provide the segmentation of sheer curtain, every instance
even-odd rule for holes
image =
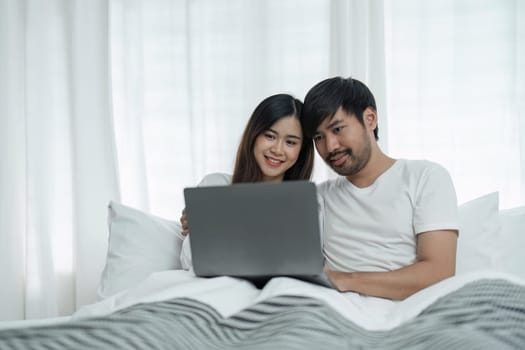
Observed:
[[[108,7],[105,1],[34,1],[0,0],[0,275],[0,320],[49,317],[71,313],[77,306],[94,301],[94,288],[98,283],[106,253],[107,231],[105,222],[108,199],[119,199],[114,157],[114,146],[110,104],[107,21]]]
[[[432,159],[446,166],[452,174],[460,203],[491,191],[500,191],[500,204],[502,208],[525,204],[525,5],[523,1],[507,0],[459,1],[451,0],[437,1],[398,0],[387,2],[386,41],[388,87],[389,150],[393,156]]]
[[[378,99],[385,100],[383,13],[382,1],[334,1],[320,0],[304,2],[296,0],[246,1],[242,0],[222,1],[201,0],[185,1],[160,0],[154,1],[116,0],[111,2],[111,37],[113,101],[123,202],[162,216],[176,218],[183,207],[182,188],[196,185],[205,174],[212,172],[231,172],[238,143],[243,129],[253,109],[264,97],[280,92],[290,93],[302,99],[309,88],[319,81],[331,75],[353,75],[371,83],[378,93]],[[318,158],[314,178],[320,180],[332,175]]]
[[[93,301],[105,258],[107,241],[106,206],[110,199],[175,220],[183,207],[182,188],[196,184],[207,172],[231,172],[237,144],[245,124],[256,104],[271,93],[288,92],[302,99],[310,86],[332,75],[353,76],[366,82],[376,95],[379,108],[381,148],[395,157],[432,159],[443,164],[452,172],[460,202],[492,190],[500,190],[503,207],[525,203],[524,58],[524,4],[519,1],[503,0],[422,2],[414,0],[313,0],[226,1],[206,0],[92,0],[0,0],[0,255],[0,320],[60,316]],[[313,180],[320,181],[334,175],[317,158]]]

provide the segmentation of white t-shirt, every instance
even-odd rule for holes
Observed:
[[[324,250],[327,266],[332,269],[351,272],[356,271],[391,271],[416,263],[416,236],[420,233],[435,230],[458,230],[458,220],[457,201],[453,183],[446,169],[436,163],[420,160],[407,160],[399,159],[369,187],[359,189],[344,177],[326,181],[318,186],[324,235]]]
[[[232,175],[220,173],[213,173],[205,176],[197,186],[199,187],[214,186],[230,185],[232,180]],[[183,269],[188,270],[193,267],[192,262],[191,250],[190,241],[189,235],[187,235],[183,242],[180,255],[181,264]]]

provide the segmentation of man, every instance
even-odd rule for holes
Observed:
[[[375,100],[369,89],[359,80],[337,77],[322,81],[311,89],[305,97],[303,112],[303,123],[306,135],[313,137],[317,151],[327,164],[342,177],[320,184],[318,189],[323,216],[324,246],[327,274],[339,290],[392,299],[403,299],[422,289],[454,274],[458,230],[457,217],[457,200],[452,181],[447,171],[439,165],[428,161],[394,159],[383,153],[378,145],[378,120]]]

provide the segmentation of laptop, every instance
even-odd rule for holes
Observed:
[[[308,181],[286,181],[279,183],[244,183],[227,186],[193,187],[184,189],[187,220],[190,231],[192,260],[195,274],[202,277],[229,276],[247,279],[260,288],[272,277],[281,276],[291,277],[333,288],[328,276],[323,271],[324,259],[322,251],[317,198],[315,184]]]

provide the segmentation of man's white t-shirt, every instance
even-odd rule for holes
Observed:
[[[221,173],[213,173],[205,176],[197,186],[199,187],[214,186],[230,185],[232,180],[232,175]],[[188,270],[193,267],[192,261],[190,239],[188,234],[183,242],[180,255],[181,264],[183,269]]]
[[[327,181],[318,186],[318,191],[324,237],[324,250],[327,266],[332,269],[349,272],[358,271],[390,271],[416,263],[416,236],[421,233],[436,230],[458,230],[457,198],[451,178],[446,169],[435,163],[422,160],[407,160],[399,159],[370,186],[365,188],[359,188],[343,177]]]

